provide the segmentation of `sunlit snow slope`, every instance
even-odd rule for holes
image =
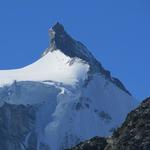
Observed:
[[[73,146],[81,141],[97,136],[106,136],[111,135],[112,131],[120,125],[126,117],[127,113],[135,107],[137,103],[136,101],[124,86],[118,79],[112,77],[109,71],[105,70],[99,62],[94,57],[83,44],[73,39],[65,32],[63,27],[58,23],[50,29],[51,40],[50,45],[39,60],[32,64],[23,68],[14,70],[0,70],[0,102],[1,106],[0,111],[0,120],[5,120],[0,125],[0,136],[0,147],[6,150],[24,150],[28,149],[43,150],[61,150]],[[7,127],[3,128],[3,126],[7,126],[8,124],[8,131]]]
[[[30,65],[20,69],[12,70],[1,70],[0,73],[0,85],[3,85],[11,83],[16,80],[17,81],[40,81],[49,80],[57,82],[59,82],[70,85],[80,81],[80,80],[84,80],[86,79],[86,75],[88,71],[89,67],[88,64],[83,63],[80,59],[73,60],[73,59],[69,57],[64,55],[61,51],[57,50],[58,51],[50,52],[46,55],[40,59],[36,62]]]

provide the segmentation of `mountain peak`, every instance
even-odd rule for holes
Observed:
[[[93,56],[88,50],[85,45],[78,41],[77,41],[70,36],[65,30],[63,26],[63,25],[58,22],[55,24],[49,29],[50,41],[50,45],[49,47],[43,55],[47,54],[50,50],[51,52],[59,49],[62,52],[66,55],[72,58],[75,57],[77,57],[88,62],[92,60],[90,59],[96,59]]]
[[[70,36],[65,30],[63,26],[63,25],[58,22],[52,26],[49,31],[50,37],[50,45],[42,55],[43,56],[50,52],[56,51],[59,50],[67,56],[68,56],[71,58],[79,58],[88,63],[90,67],[90,72],[95,73],[100,73],[106,77],[106,78],[112,82],[118,86],[116,87],[118,87],[126,92],[130,95],[131,95],[129,92],[121,82],[117,78],[113,78],[108,70],[104,69],[100,62],[96,60],[96,59],[90,52],[85,45],[78,41],[77,41]]]
[[[51,27],[49,31],[50,37],[50,47],[49,51],[60,50],[66,55],[71,56],[69,57],[73,57],[76,56],[72,54],[76,51],[78,50],[76,49],[75,48],[76,42],[65,30],[63,26],[63,25],[58,22],[53,26]]]
[[[52,30],[58,34],[61,34],[65,32],[63,25],[58,22],[57,22],[52,26],[51,30]]]

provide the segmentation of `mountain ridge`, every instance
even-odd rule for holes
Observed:
[[[84,60],[89,63],[90,67],[90,71],[89,72],[99,73],[99,72],[103,75],[118,87],[125,91],[126,92],[130,95],[132,94],[130,93],[119,79],[115,77],[112,77],[110,71],[106,70],[102,65],[92,54],[84,44],[80,42],[73,39],[65,30],[63,25],[58,22],[51,28],[49,29],[50,39],[51,37],[49,48],[41,55],[43,56],[47,54],[48,52],[58,50],[58,49],[60,50],[66,55],[72,58],[77,57],[83,60]]]

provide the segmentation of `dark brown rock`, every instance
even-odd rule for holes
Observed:
[[[88,140],[83,143],[78,144],[76,147],[69,149],[72,150],[104,150],[104,149],[107,144],[106,139],[101,137],[95,137],[90,140]]]

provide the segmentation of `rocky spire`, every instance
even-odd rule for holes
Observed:
[[[55,24],[54,25],[50,30],[52,30],[59,35],[66,34],[66,33],[64,29],[63,25],[58,22]]]
[[[59,49],[61,51],[66,55],[72,58],[75,57],[77,57],[89,63],[90,67],[91,67],[92,71],[105,72],[107,71],[103,69],[102,66],[89,51],[85,45],[80,42],[75,40],[66,32],[64,28],[61,24],[57,22],[53,27],[49,29],[50,39],[50,45],[48,49],[44,52],[44,55],[51,51],[51,52]]]
[[[93,56],[88,50],[85,45],[84,45],[80,42],[73,39],[65,30],[62,24],[61,24],[57,22],[53,27],[49,29],[50,39],[50,46],[49,51],[54,51],[59,49],[60,50],[66,55],[70,57],[77,57],[89,62],[90,61],[92,60],[90,59],[96,59]]]

